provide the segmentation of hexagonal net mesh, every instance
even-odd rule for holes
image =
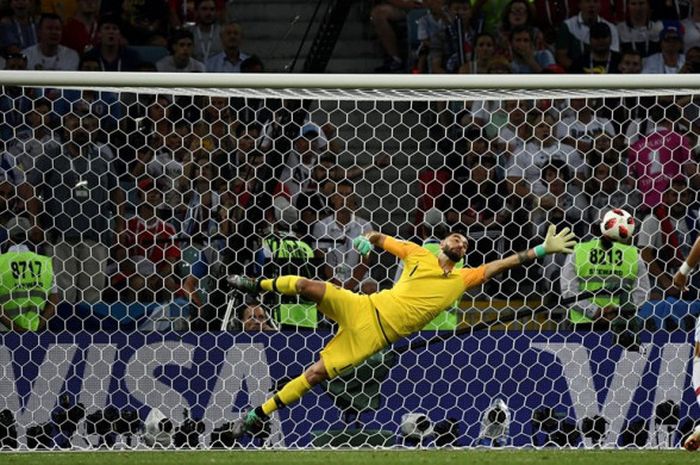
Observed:
[[[9,448],[248,447],[538,446],[675,447],[691,429],[698,414],[690,366],[698,284],[692,274],[686,293],[671,286],[697,235],[697,98],[689,91],[556,91],[530,92],[254,90],[55,89],[5,86],[2,95],[1,265],[4,333],[0,335],[0,443]],[[438,275],[434,289],[421,289],[416,255],[446,279],[495,260],[542,244],[549,224],[573,230],[579,241],[573,255],[553,254],[493,276],[426,317],[426,309],[448,298]],[[299,376],[322,352],[329,377],[305,395]],[[353,247],[353,239],[372,230],[424,248],[383,240],[365,257]],[[439,242],[452,231],[466,236],[469,252],[449,271],[451,248]],[[401,279],[403,294],[419,293],[419,304],[375,297]],[[270,418],[238,428],[238,421],[262,403]],[[230,275],[273,278],[295,275],[317,281],[232,281]],[[312,369],[305,379],[315,384],[325,377]]]

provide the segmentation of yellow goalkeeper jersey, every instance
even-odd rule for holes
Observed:
[[[397,240],[387,236],[384,241],[383,248],[404,261],[404,269],[400,278],[393,288],[369,296],[380,315],[382,324],[388,327],[392,341],[418,331],[445,309],[449,308],[467,289],[480,285],[485,281],[485,267],[454,269],[446,275],[440,266],[437,257],[426,249],[410,242]]]

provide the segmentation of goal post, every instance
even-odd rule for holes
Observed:
[[[58,303],[42,331],[0,331],[0,447],[24,450],[40,448],[183,448],[500,447],[676,447],[700,416],[691,374],[699,279],[690,280],[694,293],[677,294],[668,285],[697,234],[700,181],[698,135],[700,128],[700,78],[694,75],[417,75],[213,74],[38,72],[0,71],[0,175],[2,252],[20,243],[51,259]],[[300,402],[276,413],[262,436],[231,439],[230,425],[314,362],[338,327],[308,302],[268,295],[250,297],[229,289],[228,275],[299,274],[368,294],[390,288],[402,271],[391,253],[376,250],[365,262],[352,248],[352,237],[371,229],[420,244],[438,255],[440,235],[455,230],[468,237],[467,268],[540,244],[549,223],[573,229],[583,244],[572,260],[546,259],[502,275],[468,293],[418,334],[375,356],[357,369],[308,393]],[[635,219],[632,245],[600,244],[600,219],[611,208],[625,209]],[[13,301],[12,292],[0,289],[0,300]]]

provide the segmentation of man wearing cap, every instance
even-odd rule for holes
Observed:
[[[33,252],[25,245],[30,224],[28,219],[20,217],[16,217],[11,219],[7,225],[9,249],[0,256],[0,323],[7,329],[19,332],[32,331],[40,331],[44,329],[49,319],[54,315],[56,306],[58,302],[58,293],[53,270],[51,258]]]
[[[597,22],[590,27],[590,46],[589,50],[574,61],[570,69],[570,73],[589,74],[604,74],[617,73],[620,60],[619,54],[611,49],[612,41],[612,35],[610,27],[605,23],[601,22]]]
[[[685,57],[682,52],[683,48],[683,37],[684,33],[683,26],[677,21],[666,21],[660,35],[661,43],[661,52],[652,55],[646,58],[642,72],[644,74],[677,74],[685,64]]]

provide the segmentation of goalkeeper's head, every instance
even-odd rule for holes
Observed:
[[[468,246],[467,239],[463,234],[457,232],[453,232],[449,234],[441,241],[440,246],[442,253],[451,261],[456,263],[463,259],[467,251]]]

